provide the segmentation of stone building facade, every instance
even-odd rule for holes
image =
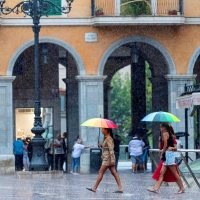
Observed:
[[[137,75],[132,77],[133,84],[138,81],[138,77],[142,76],[142,71],[145,60],[150,64],[151,72],[153,111],[163,110],[171,112],[181,119],[181,123],[174,123],[175,131],[184,131],[184,110],[176,108],[176,97],[183,92],[185,84],[191,85],[196,80],[199,84],[200,39],[199,35],[200,29],[200,0],[156,0],[148,1],[150,6],[151,14],[135,16],[126,16],[121,14],[122,8],[119,0],[100,0],[94,1],[88,0],[76,1],[72,2],[72,11],[67,15],[63,14],[41,18],[40,45],[41,52],[44,47],[49,51],[49,65],[41,66],[41,106],[53,108],[54,118],[53,116],[54,133],[60,133],[60,114],[59,101],[52,98],[51,93],[52,89],[58,88],[58,64],[60,63],[67,68],[66,78],[67,86],[66,92],[67,96],[67,102],[66,106],[67,112],[68,145],[70,151],[74,140],[78,135],[82,138],[85,145],[96,145],[98,136],[98,129],[78,126],[83,122],[91,117],[107,116],[105,107],[106,97],[109,93],[109,82],[116,71],[129,64],[132,66],[132,74]],[[32,19],[21,14],[17,15],[13,14],[0,16],[0,105],[1,109],[0,120],[0,165],[1,173],[8,173],[14,171],[14,160],[12,144],[15,137],[15,108],[26,107],[33,107],[34,101],[33,48],[34,42],[32,28]],[[80,172],[88,174],[90,167],[90,158],[89,149],[82,152]],[[132,65],[132,49],[136,46],[140,54],[140,64]],[[193,135],[193,118],[189,119],[189,148],[194,148]],[[103,10],[103,15],[99,16],[95,13],[95,9],[99,4]],[[14,7],[19,1],[14,0],[5,2],[6,6]],[[176,15],[171,15],[168,11],[169,9],[176,10]],[[137,88],[132,92],[135,96],[140,95]],[[154,134],[155,148],[158,133]],[[67,1],[61,0],[61,5],[65,5]],[[138,107],[137,102],[133,109]],[[145,115],[145,110],[140,111]]]

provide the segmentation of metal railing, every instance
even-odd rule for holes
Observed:
[[[161,15],[165,16],[166,15],[182,15],[184,14],[184,10],[183,6],[184,0],[92,0],[91,6],[92,10],[92,16],[99,16],[97,15],[106,16],[115,16],[124,15],[122,16],[130,15],[124,11],[127,7],[130,11],[132,4],[138,4],[135,6],[139,7],[136,9],[140,9],[139,3],[143,3],[143,5],[146,4],[146,9],[149,11],[150,9],[150,12],[145,13],[145,11],[144,7],[144,13],[141,15],[146,15],[144,14],[157,16]]]
[[[184,163],[192,177],[196,183],[199,188],[200,188],[200,184],[197,179],[195,175],[191,169],[191,168],[186,160],[185,156],[181,153],[184,153],[182,152],[189,153],[193,152],[200,153],[200,148],[199,150],[197,149],[179,149],[175,152],[180,152],[181,157],[184,162]],[[150,157],[155,165],[158,166],[158,163],[156,158],[155,157],[154,152],[158,154],[159,153],[162,151],[158,149],[149,149],[149,151]],[[180,174],[187,186],[190,187],[190,186],[187,180],[184,175],[181,171],[179,168],[179,170]]]
[[[120,145],[120,151],[119,160],[120,162],[123,161],[121,162],[125,161],[129,161],[129,155],[126,151],[125,153],[125,148],[129,146],[127,145]]]

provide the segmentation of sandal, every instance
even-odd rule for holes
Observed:
[[[176,192],[174,193],[176,194],[180,194],[185,193],[185,189],[181,190],[183,189],[181,189]]]
[[[156,190],[153,188],[147,188],[148,191],[151,192],[158,194],[158,190]]]
[[[86,189],[95,193],[96,191],[91,188],[86,187]]]
[[[114,193],[123,193],[123,191],[121,190],[117,190],[117,191],[112,192]]]

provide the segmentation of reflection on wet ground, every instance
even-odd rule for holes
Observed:
[[[196,185],[191,188],[186,188],[186,193],[177,195],[173,193],[176,192],[178,188],[176,184],[168,186],[162,186],[160,190],[159,194],[149,193],[146,188],[154,185],[154,181],[151,177],[151,172],[143,174],[131,174],[131,170],[119,170],[119,174],[123,185],[124,193],[122,194],[116,194],[112,193],[117,189],[117,184],[112,176],[109,171],[106,172],[100,185],[96,193],[91,192],[85,189],[86,187],[90,187],[94,184],[98,174],[86,174],[76,175],[70,174],[60,174],[54,175],[46,173],[47,174],[36,174],[31,175],[26,173],[26,174],[18,176],[14,175],[8,175],[0,176],[0,199],[3,200],[45,200],[57,200],[61,199],[70,200],[88,200],[92,199],[97,200],[111,200],[109,199],[118,200],[118,199],[125,200],[171,200],[169,199],[178,200],[195,200],[199,199],[200,191]]]

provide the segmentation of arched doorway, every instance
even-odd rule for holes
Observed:
[[[41,116],[43,120],[43,126],[45,129],[44,138],[47,139],[58,133],[62,134],[67,131],[68,145],[68,149],[71,150],[75,139],[77,139],[79,132],[79,125],[77,122],[79,121],[78,90],[78,83],[75,77],[80,74],[85,74],[82,61],[73,48],[66,44],[66,43],[56,39],[42,38],[39,45],[40,52],[40,56],[39,60],[40,64],[40,95],[42,112]],[[31,137],[33,136],[30,130],[32,128],[33,120],[34,90],[34,69],[33,46],[30,41],[15,53],[19,55],[16,59],[12,58],[8,70],[9,75],[12,69],[12,76],[17,76],[13,82],[13,92],[14,126],[14,141],[17,136]],[[69,154],[68,165],[70,166],[71,157]],[[13,64],[13,67],[10,65]]]
[[[145,124],[139,121],[146,115],[146,102],[145,67],[146,63],[150,65],[151,76],[150,80],[152,84],[152,111],[168,111],[168,82],[165,76],[169,74],[173,74],[176,72],[175,67],[173,61],[171,57],[164,47],[157,42],[149,38],[137,36],[138,37],[131,37],[123,39],[113,44],[109,48],[105,53],[100,63],[99,68],[99,73],[102,73],[108,77],[104,82],[104,99],[105,105],[104,114],[108,117],[109,113],[107,112],[109,109],[109,98],[110,82],[115,72],[130,64],[131,68],[131,94],[132,98],[131,102],[131,107],[132,129],[138,127],[145,127]],[[157,137],[158,139],[159,132],[157,124],[152,124],[153,136],[153,146],[157,148],[158,142]],[[134,60],[135,49],[137,52],[137,61]]]

